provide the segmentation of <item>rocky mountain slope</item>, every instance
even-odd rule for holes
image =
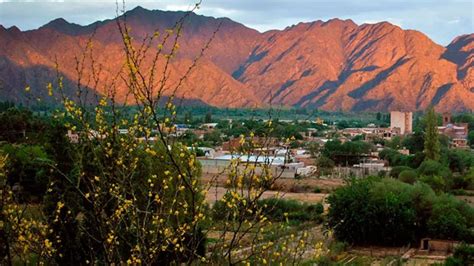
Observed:
[[[221,25],[205,55],[177,92],[177,96],[196,103],[225,107],[282,105],[336,110],[373,111],[399,109],[406,110],[421,110],[433,104],[440,110],[474,110],[474,34],[460,36],[446,47],[440,46],[421,33],[413,30],[404,30],[387,22],[358,25],[350,20],[335,19],[324,22],[301,23],[282,30],[275,30],[261,33],[226,18],[214,18],[191,14],[186,21],[180,42],[179,55],[173,59],[168,89],[164,94],[170,94],[173,87],[188,68],[217,28]],[[70,92],[74,91],[74,87],[77,82],[76,57],[80,57],[88,40],[92,36],[94,62],[103,69],[100,75],[101,81],[111,80],[124,62],[121,39],[114,20],[101,21],[85,26],[76,25],[61,19],[57,19],[36,30],[22,32],[14,27],[7,29],[0,26],[0,97],[5,100],[25,101],[23,87],[30,85],[33,97],[42,97],[46,95],[45,85],[56,76],[56,62]],[[125,14],[135,40],[140,40],[147,34],[152,34],[157,28],[161,33],[186,13],[180,12],[151,11],[138,7]],[[107,82],[94,85],[82,78],[81,83],[90,91],[104,94],[107,90]],[[119,101],[128,101],[126,84],[117,85]],[[86,67],[83,75],[87,76],[93,73]]]

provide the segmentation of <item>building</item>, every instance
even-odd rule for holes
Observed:
[[[400,134],[405,135],[403,134],[408,134],[412,133],[413,127],[413,113],[411,112],[391,111],[390,126],[391,129],[397,128],[400,129]]]
[[[300,162],[287,162],[287,158],[279,156],[263,156],[231,154],[227,154],[211,158],[198,158],[202,168],[202,173],[207,174],[221,174],[230,170],[232,160],[237,160],[240,162],[238,166],[239,170],[244,171],[248,169],[248,165],[252,165],[255,166],[255,174],[261,174],[266,166],[271,170],[274,177],[289,178],[294,178],[297,176],[299,168],[304,168],[304,164]]]
[[[454,124],[451,120],[451,113],[443,113],[443,126],[438,126],[438,133],[447,136],[450,140],[450,146],[454,148],[460,148],[465,149],[469,148],[467,139],[468,133],[468,123],[458,123]]]
[[[179,137],[183,135],[185,133],[190,130],[189,126],[185,124],[179,124],[167,125],[163,123],[159,125],[161,132],[162,132],[169,135],[170,136]],[[157,130],[152,130],[152,133],[159,133],[159,131]]]
[[[243,141],[240,137],[236,138],[232,138],[228,141],[227,141],[222,144],[222,148],[224,151],[228,151],[232,152],[238,150],[242,147],[243,143],[247,143],[252,142],[253,144],[252,146],[255,150],[259,148],[267,148],[276,147],[280,146],[280,142],[277,138],[271,137],[261,137],[255,136],[253,137],[247,137]]]
[[[216,150],[212,148],[206,147],[187,147],[189,151],[193,150],[197,150],[201,151],[204,155],[206,157],[214,157],[216,153]]]
[[[182,136],[183,135],[188,131],[190,130],[189,126],[185,124],[175,124],[175,130],[174,134],[178,137]]]
[[[203,123],[202,125],[201,123],[201,128],[206,129],[215,129],[217,127],[218,123]]]
[[[400,135],[400,128],[397,127],[391,128],[367,127],[365,128],[346,128],[342,130],[343,135],[351,137],[359,136],[360,135],[364,135],[366,140],[377,139],[383,139],[390,140],[392,137]]]

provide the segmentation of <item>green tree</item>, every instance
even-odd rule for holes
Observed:
[[[317,155],[318,155],[321,148],[320,144],[316,142],[312,142],[308,143],[308,144],[307,148],[309,152],[312,157],[317,157]]]
[[[207,133],[204,134],[204,141],[206,141],[211,142],[214,146],[222,144],[222,139],[221,135],[222,135],[221,131],[217,129],[216,129],[211,132]]]
[[[376,116],[376,120],[379,121],[382,119],[382,114],[379,112],[377,112]]]
[[[437,126],[438,124],[438,120],[437,116],[433,107],[430,107],[427,112],[425,116],[425,135],[424,148],[424,152],[426,156],[426,159],[435,160],[435,161],[439,160],[440,156],[440,148],[439,135]]]
[[[401,190],[406,190],[407,184],[397,183],[397,187],[389,184],[392,180],[387,180],[383,183],[367,180],[353,181],[349,186],[338,189],[329,196],[328,200],[330,207],[328,214],[328,223],[335,231],[335,236],[339,240],[354,244],[376,244],[391,245],[404,244],[413,240],[415,236],[415,223],[416,215],[415,211],[411,205],[411,199]]]
[[[402,138],[400,136],[396,136],[392,138],[391,141],[388,141],[385,146],[389,147],[390,148],[398,150],[398,149],[402,148]]]
[[[409,135],[405,137],[402,141],[402,146],[410,150],[411,153],[423,152],[424,148],[424,136],[423,132],[419,131],[415,131],[412,135]]]
[[[212,114],[213,113],[209,112],[207,113],[206,113],[204,121],[206,123],[212,123]]]
[[[189,111],[185,113],[184,116],[184,123],[192,123],[193,120],[192,113],[193,112]]]
[[[430,160],[426,160],[419,166],[418,171],[419,175],[432,176],[441,176],[445,178],[450,178],[452,174],[449,168],[442,164],[436,161]]]
[[[353,141],[342,143],[338,140],[331,140],[326,143],[322,151],[322,155],[327,157],[334,161],[338,165],[350,165],[358,163],[362,157],[370,152],[372,148],[372,145],[366,142],[360,141]]]
[[[469,131],[468,136],[468,142],[470,146],[474,146],[474,130],[470,130],[472,131]]]
[[[322,156],[318,158],[317,162],[317,166],[321,168],[330,169],[334,168],[335,166],[335,162],[329,158],[325,156]]]
[[[397,180],[370,177],[365,179],[353,180],[346,186],[336,189],[328,198],[329,208],[327,218],[328,226],[334,230],[334,235],[337,240],[359,245],[375,244],[382,245],[401,245],[416,242],[423,237],[450,239],[462,241],[472,241],[474,236],[472,230],[474,223],[474,209],[464,202],[446,194],[436,195],[433,190],[425,184],[418,182],[413,185],[403,183]]]
[[[457,240],[462,239],[467,240],[472,239],[474,234],[471,229],[474,224],[474,209],[470,207],[463,202],[456,199],[452,195],[442,194],[434,203],[432,209],[432,213],[427,223],[427,227],[428,231],[431,236],[443,239],[450,239]]]
[[[2,150],[10,156],[6,168],[8,175],[8,181],[9,185],[14,186],[16,183],[22,187],[21,199],[26,200],[31,200],[38,201],[43,195],[46,189],[48,178],[50,168],[44,163],[48,160],[48,156],[42,146],[34,145],[26,145],[22,144],[18,145],[13,145],[9,144],[2,147]]]
[[[443,157],[446,161],[446,163],[449,167],[451,171],[456,172],[463,174],[468,171],[471,166],[474,166],[474,156],[471,152],[466,150],[453,149],[449,149],[445,151],[447,152],[443,152]]]

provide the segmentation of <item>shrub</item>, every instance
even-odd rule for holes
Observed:
[[[418,152],[411,156],[408,163],[408,167],[409,166],[413,168],[418,168],[425,159],[425,154],[422,152]]]
[[[453,177],[453,184],[452,188],[455,189],[466,189],[470,190],[474,189],[474,168],[471,168],[466,174],[462,175],[457,175]]]
[[[427,223],[428,233],[433,237],[445,239],[459,239],[463,240],[470,239],[473,233],[471,231],[474,226],[474,209],[470,207],[462,201],[460,201],[449,195],[440,195],[434,203],[432,209],[432,213]]]
[[[440,176],[421,176],[420,179],[421,182],[425,183],[431,187],[434,191],[438,192],[442,192],[448,190],[449,187],[448,184],[447,180]]]
[[[465,173],[472,166],[470,165],[474,165],[474,158],[473,154],[469,151],[465,150],[453,149],[448,149],[444,154],[443,158],[444,157],[446,158],[447,164],[452,171],[454,172]]]
[[[377,176],[382,178],[387,176],[387,171],[383,170],[379,171],[378,170]]]
[[[411,184],[415,183],[417,179],[417,175],[416,171],[412,170],[404,170],[399,174],[398,179],[401,181],[405,183]]]
[[[471,246],[464,243],[463,243],[455,249],[453,256],[449,257],[446,261],[445,265],[448,266],[457,266],[470,265],[474,265],[474,247]]]
[[[419,164],[419,160],[420,160],[417,155],[406,155],[402,154],[396,150],[394,149],[388,148],[384,148],[380,153],[380,158],[381,158],[388,161],[390,165],[394,167],[399,166],[406,166],[417,167]],[[396,177],[398,176],[393,176]]]
[[[288,220],[301,222],[312,221],[320,222],[322,218],[321,214],[324,212],[324,208],[321,203],[313,204],[302,203],[295,200],[289,200],[274,198],[269,198],[258,201],[258,209],[261,209],[267,218],[273,221],[279,221],[279,222]],[[217,220],[224,220],[230,213],[229,209],[222,200],[220,200],[215,202],[211,212],[212,217]]]
[[[400,174],[400,173],[406,170],[413,170],[413,169],[407,166],[395,166],[394,168],[393,166],[389,174],[391,176],[389,177],[398,178]]]
[[[320,256],[314,261],[315,265],[322,266],[331,266],[335,264],[329,256],[322,255],[324,256]]]
[[[473,241],[472,227],[474,229],[474,209],[465,203],[450,196],[444,195],[437,196],[428,185],[418,182],[413,185],[403,183],[397,180],[389,179],[370,178],[362,180],[352,180],[348,186],[336,189],[327,199],[330,206],[327,219],[329,227],[333,229],[335,237],[340,241],[345,241],[351,244],[402,245],[419,240],[422,237],[444,238],[468,241]]]
[[[436,161],[432,160],[426,160],[419,166],[418,170],[420,177],[421,175],[430,176],[440,176],[444,178],[450,178],[451,176],[451,171],[447,167]]]
[[[446,191],[451,188],[453,183],[452,176],[450,169],[440,163],[436,161],[430,160],[425,160],[420,166],[417,170],[420,177],[420,181],[424,182],[431,186],[434,190],[439,192],[442,191]]]
[[[324,210],[322,203],[312,204],[302,203],[298,201],[294,200],[289,200],[274,198],[270,198],[268,199],[264,199],[259,201],[259,205],[263,207],[264,212],[268,217],[270,219],[276,221],[285,221],[287,217],[289,220],[304,221],[321,221],[321,215]]]

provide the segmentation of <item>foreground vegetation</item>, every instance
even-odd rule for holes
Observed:
[[[266,263],[271,260],[285,264],[296,262],[304,250],[307,234],[295,234],[289,223],[293,221],[319,223],[321,218],[321,208],[289,203],[290,209],[285,209],[286,203],[276,202],[262,202],[262,194],[280,177],[271,172],[268,164],[260,165],[260,172],[253,166],[239,167],[240,161],[234,161],[226,172],[228,182],[227,195],[217,205],[225,206],[225,215],[218,219],[212,218],[212,210],[205,200],[209,185],[201,182],[201,171],[195,153],[179,140],[168,136],[177,122],[177,108],[170,97],[162,97],[165,91],[176,91],[181,84],[167,84],[166,80],[170,73],[167,66],[178,50],[178,41],[185,19],[191,13],[185,13],[172,29],[151,34],[141,44],[133,39],[125,20],[117,19],[117,25],[123,41],[124,66],[112,81],[100,81],[92,43],[87,43],[83,55],[77,58],[77,69],[84,80],[93,80],[95,88],[104,87],[103,95],[95,95],[95,100],[82,93],[86,88],[78,80],[75,98],[68,98],[65,92],[75,88],[67,88],[59,74],[56,80],[46,86],[49,97],[53,97],[61,103],[61,107],[47,113],[45,117],[39,117],[26,110],[12,108],[8,103],[1,115],[2,143],[0,158],[0,265],[27,264],[72,265],[96,264],[103,265],[131,264],[136,265],[209,263],[224,264]],[[128,94],[136,104],[132,110],[120,106],[116,100],[118,83],[129,89]],[[259,133],[267,137],[273,128],[271,121],[264,123]],[[256,147],[250,140],[241,151],[250,154]],[[288,222],[276,213],[289,213]],[[186,76],[203,54],[201,53],[182,79]],[[25,94],[35,89],[25,85]],[[291,232],[292,237],[281,237],[286,232]],[[313,211],[306,218],[302,211]],[[126,133],[120,133],[121,128],[128,129]],[[156,66],[150,69],[145,64]]]

